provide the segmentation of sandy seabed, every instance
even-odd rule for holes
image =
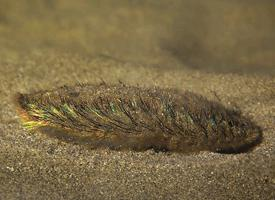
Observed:
[[[68,3],[61,12],[60,5],[49,7],[47,12],[41,14],[45,7],[44,3],[29,6],[25,3],[17,7],[5,2],[6,9],[0,9],[0,145],[0,199],[274,199],[275,195],[275,149],[275,84],[274,69],[268,66],[258,69],[262,73],[242,73],[249,71],[249,67],[233,73],[221,71],[217,68],[209,70],[195,69],[161,48],[147,48],[154,46],[155,42],[145,28],[138,28],[136,39],[146,38],[140,43],[128,44],[131,33],[131,23],[123,20],[126,15],[137,25],[142,22],[143,16],[151,16],[152,22],[157,13],[148,11],[151,5],[147,5],[138,9],[132,14],[127,14],[127,6],[116,8],[113,18],[108,17],[109,10],[105,9],[93,18],[86,18],[88,10],[80,3],[76,5]],[[98,83],[103,80],[109,83],[125,82],[130,85],[137,85],[147,87],[175,88],[181,91],[189,90],[215,100],[219,98],[222,104],[239,108],[246,115],[251,117],[263,130],[263,141],[250,152],[238,154],[220,154],[205,151],[197,154],[159,153],[150,150],[144,152],[122,151],[113,151],[106,149],[92,150],[84,146],[64,142],[47,136],[38,132],[30,132],[23,129],[14,105],[14,97],[17,92],[25,93],[79,83]],[[123,22],[129,32],[122,32],[116,20]],[[125,34],[125,41],[113,42],[120,34]],[[76,20],[72,17],[77,10],[80,14]],[[69,10],[71,19],[63,18]],[[36,12],[30,13],[27,8],[36,8]],[[96,27],[94,33],[90,27]],[[105,21],[111,22],[107,27]],[[70,30],[68,26],[76,27]],[[38,21],[39,16],[43,21]],[[12,15],[4,15],[8,12]]]

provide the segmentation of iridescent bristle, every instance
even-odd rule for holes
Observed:
[[[19,106],[19,112],[23,122],[24,127],[28,129],[37,129],[45,127],[53,129],[57,132],[64,132],[69,135],[74,135],[75,140],[80,138],[86,142],[90,142],[93,146],[106,146],[116,149],[124,149],[145,150],[149,148],[185,152],[205,150],[224,152],[239,152],[253,145],[259,141],[261,137],[261,133],[260,128],[238,111],[226,108],[220,103],[207,100],[205,97],[189,92],[179,93],[174,90],[155,88],[144,88],[129,86],[123,84],[113,85],[99,84],[101,85],[79,85],[72,87],[62,87],[55,90],[39,92],[25,95],[21,94],[17,98]]]

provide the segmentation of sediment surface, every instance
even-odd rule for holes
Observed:
[[[255,38],[259,41],[249,47],[254,49],[252,53],[246,50],[247,41],[240,38],[237,42],[229,43],[242,28],[236,28],[237,33],[225,35],[226,41],[216,40],[217,36],[208,35],[211,45],[202,41],[203,35],[196,35],[198,44],[203,51],[190,51],[198,46],[184,43],[184,37],[188,37],[197,30],[190,27],[194,32],[179,32],[177,22],[181,12],[176,10],[180,6],[178,0],[166,6],[165,0],[155,4],[151,1],[125,1],[114,3],[107,1],[78,2],[74,1],[49,1],[21,2],[1,1],[0,16],[0,199],[273,199],[275,179],[274,175],[275,133],[275,100],[274,51],[272,34],[266,34],[275,26],[270,26],[274,21],[268,21],[272,15],[273,1],[263,0],[259,8],[256,1],[252,1],[248,10],[244,9],[247,5],[238,6],[235,0],[232,4],[226,1],[210,1],[209,6],[202,3],[185,3],[182,8],[188,9],[193,6],[202,13],[215,13],[212,17],[205,19],[213,33],[216,25],[225,23],[228,18],[223,18],[224,22],[213,22],[209,19],[219,19],[220,13],[214,11],[220,6],[227,9],[220,11],[228,14],[233,8],[235,23],[232,27],[241,27],[245,20],[252,20],[250,30],[265,30],[256,36],[251,33],[250,38]],[[249,115],[263,130],[263,141],[250,152],[238,154],[222,154],[204,151],[196,154],[166,153],[150,151],[140,152],[99,149],[92,150],[84,146],[65,142],[40,133],[24,130],[14,104],[14,96],[17,92],[28,93],[40,90],[48,90],[64,85],[74,85],[78,83],[99,83],[103,80],[113,85],[121,81],[128,84],[150,87],[175,88],[181,91],[188,90],[205,96],[209,99],[220,101],[225,105],[239,108],[245,115]],[[239,52],[234,52],[235,47],[241,39]],[[252,17],[255,12],[260,12],[262,17]],[[228,60],[226,68],[220,63],[224,60]],[[228,48],[232,50],[233,54],[225,54]],[[236,58],[235,54],[242,54],[242,59]],[[213,54],[215,49],[222,53],[218,55]],[[190,52],[187,62],[185,58],[186,52]],[[188,19],[189,14],[183,16]],[[200,59],[195,59],[197,54]]]

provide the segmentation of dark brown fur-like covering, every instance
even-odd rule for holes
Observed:
[[[174,90],[155,88],[144,88],[129,86],[123,84],[113,85],[104,84],[95,85],[79,85],[72,87],[65,86],[51,91],[44,91],[31,94],[20,94],[18,97],[18,102],[20,106],[20,112],[24,118],[26,127],[36,128],[49,135],[68,141],[84,144],[89,144],[92,148],[103,147],[107,147],[118,150],[129,149],[140,151],[152,148],[158,151],[167,151],[190,152],[205,150],[217,152],[234,153],[246,151],[261,140],[261,130],[252,121],[245,117],[238,111],[226,108],[218,102],[209,101],[205,97],[189,92],[180,93]]]

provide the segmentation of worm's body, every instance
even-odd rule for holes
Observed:
[[[72,87],[62,87],[55,90],[38,92],[33,94],[20,94],[17,99],[20,107],[20,112],[24,120],[24,125],[30,129],[38,128],[43,131],[64,139],[65,138],[77,142],[81,142],[89,144],[93,147],[107,147],[118,150],[125,149],[131,149],[139,151],[149,149],[188,152],[207,150],[217,152],[237,152],[242,151],[260,139],[260,129],[248,119],[244,117],[238,112],[226,108],[219,103],[210,101],[203,97],[190,92],[179,93],[174,90],[170,90],[157,88],[147,89],[131,86],[127,86],[122,84],[109,86],[105,84],[98,85],[80,85]]]

